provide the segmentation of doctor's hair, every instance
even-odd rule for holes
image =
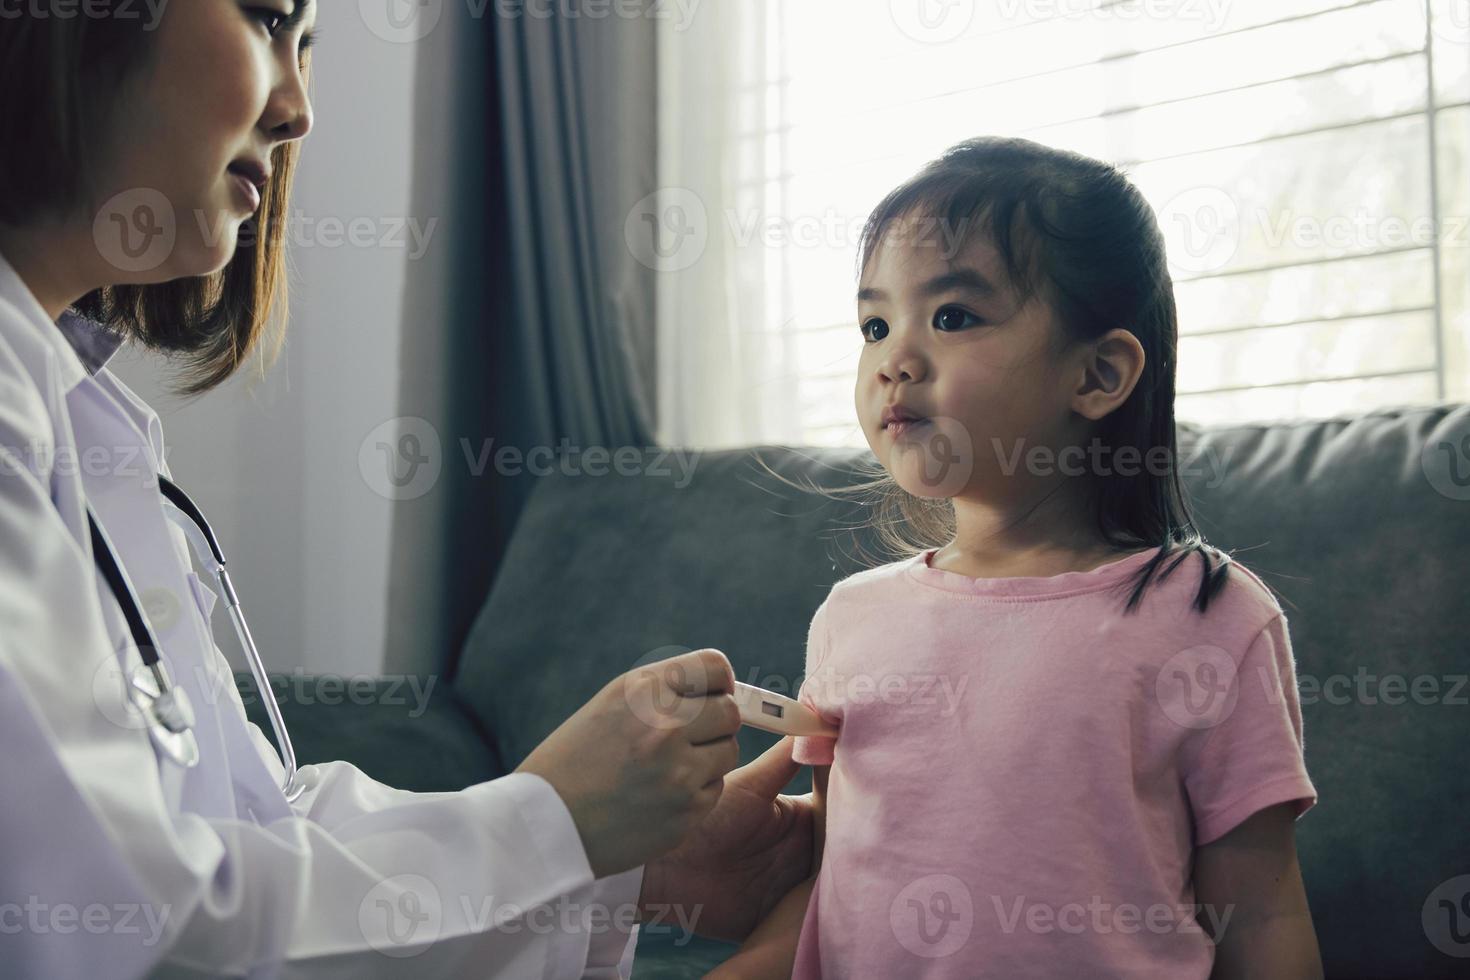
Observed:
[[[1122,172],[1105,162],[1019,138],[980,137],[955,145],[885,197],[868,218],[860,238],[858,278],[895,225],[914,217],[944,229],[943,244],[951,250],[982,235],[996,248],[1020,303],[1039,297],[1050,306],[1064,343],[1092,342],[1118,327],[1134,333],[1147,356],[1143,373],[1127,400],[1093,426],[1092,435],[1113,454],[1129,447],[1141,461],[1166,451],[1167,473],[1142,465],[1132,474],[1090,472],[1088,495],[1095,525],[1106,542],[1121,549],[1161,548],[1134,578],[1125,612],[1136,610],[1150,582],[1166,578],[1191,555],[1198,555],[1202,573],[1193,604],[1202,614],[1227,581],[1230,557],[1206,543],[1195,523],[1177,467],[1175,396],[1177,311],[1164,243],[1153,208]],[[949,543],[955,536],[955,511],[950,499],[916,497],[904,492],[877,462],[862,468],[863,481],[847,488],[871,504],[872,527],[885,551],[908,556]]]
[[[0,19],[0,222],[16,226],[96,212],[101,205],[93,163],[106,152],[109,140],[127,137],[109,130],[116,99],[149,65],[152,49],[146,18],[122,15],[120,7],[132,0],[89,0],[88,12],[65,16],[29,5]],[[283,341],[287,307],[285,235],[289,197],[301,145],[293,141],[274,148],[271,158],[273,173],[257,212],[241,225],[236,251],[226,266],[214,274],[155,284],[107,286],[86,295],[73,306],[76,312],[157,351],[178,356],[186,367],[172,387],[180,395],[197,395],[223,384],[260,345],[267,363],[277,356]]]

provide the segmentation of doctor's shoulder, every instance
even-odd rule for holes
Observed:
[[[13,475],[16,465],[24,466],[40,478],[43,473],[49,474],[56,446],[54,423],[44,395],[37,380],[27,368],[16,347],[22,332],[34,329],[19,310],[4,297],[0,295],[0,449],[7,457],[0,469],[0,477]]]

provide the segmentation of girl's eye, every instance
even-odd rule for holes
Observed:
[[[878,318],[871,318],[860,325],[860,329],[865,340],[870,343],[880,341],[888,335],[889,327],[885,320]]]
[[[273,37],[276,33],[287,20],[289,15],[273,8],[257,6],[246,8],[246,13],[264,26],[268,34]]]
[[[935,314],[934,325],[937,329],[944,331],[957,331],[979,322],[979,318],[961,308],[951,306],[942,308]]]

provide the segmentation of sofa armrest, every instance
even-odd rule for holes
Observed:
[[[271,683],[300,765],[341,759],[353,763],[374,779],[396,788],[420,792],[455,791],[505,774],[493,745],[477,722],[461,706],[451,686],[429,685],[418,678],[348,678],[295,674],[271,674]],[[251,673],[237,672],[235,678],[249,718],[275,743],[268,715]]]

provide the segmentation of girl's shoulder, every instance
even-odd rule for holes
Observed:
[[[906,574],[909,569],[923,562],[927,553],[920,553],[899,560],[856,571],[837,581],[831,588],[830,596],[846,595],[888,586]]]
[[[827,629],[831,617],[842,618],[845,612],[872,607],[879,597],[891,599],[907,570],[924,558],[920,555],[856,571],[832,584],[826,596],[813,615],[813,628]]]
[[[1228,638],[1247,643],[1275,620],[1286,617],[1277,596],[1257,572],[1227,553],[1207,544],[1204,549],[1182,555],[1172,554],[1164,557],[1137,610],[1144,620],[1192,630],[1202,637],[1214,637],[1221,646]],[[1205,558],[1211,574],[1224,576],[1223,581],[1208,601],[1206,610],[1201,613],[1196,603],[1206,573]]]

